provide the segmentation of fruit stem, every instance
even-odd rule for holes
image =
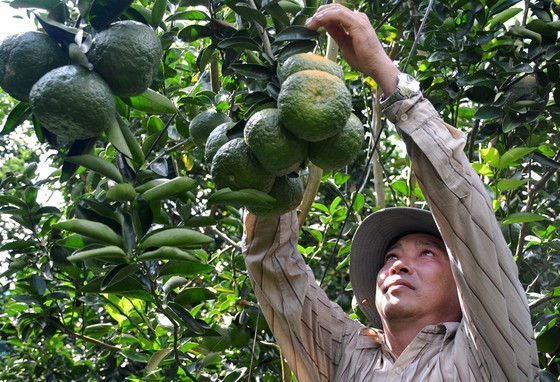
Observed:
[[[320,186],[323,170],[315,165],[311,165],[309,169],[309,176],[306,188],[303,197],[302,201],[300,204],[298,218],[299,228],[301,229],[306,218]]]

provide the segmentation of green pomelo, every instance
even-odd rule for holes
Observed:
[[[114,96],[106,82],[97,74],[80,66],[68,65],[53,70],[44,75],[32,88],[30,94],[30,105],[34,115],[45,128],[63,140],[80,140],[98,136],[112,124],[116,122],[115,117],[116,109]]]
[[[95,36],[91,49],[87,52],[87,56],[95,71],[107,81],[115,95],[122,97],[131,97],[141,94],[147,90],[156,77],[158,68],[162,55],[162,48],[159,38],[152,28],[140,22],[126,20],[113,23],[108,28],[101,31]]]
[[[304,188],[300,177],[281,176],[276,178],[271,190],[268,194],[276,199],[275,204],[270,208],[247,207],[252,214],[259,216],[278,216],[297,208],[303,198]]]
[[[213,159],[211,167],[211,175],[218,189],[225,188],[230,188],[231,190],[250,189],[255,189],[266,193],[270,191],[275,179],[274,175],[267,172],[262,166],[246,144],[243,138],[236,138],[224,144],[219,150],[218,150]]]
[[[282,125],[300,139],[312,142],[320,141],[331,137],[340,132],[350,115],[352,106],[351,95],[344,82],[334,75],[318,70],[305,70],[293,74],[283,83],[278,98],[278,106]]]
[[[213,109],[209,109],[200,113],[193,118],[189,125],[189,133],[197,147],[204,148],[207,140],[210,134],[217,126],[227,122],[231,122],[231,119],[228,115]]]
[[[269,108],[261,110],[252,115],[245,126],[244,135],[245,141],[265,169],[272,174],[278,176],[286,175],[299,169],[306,156],[308,143],[294,136],[293,134],[283,127],[280,121],[278,109]]]
[[[46,34],[35,31],[30,31],[20,34],[11,36],[5,39],[0,46],[0,87],[7,93],[14,98],[25,102],[29,102],[29,94],[32,87],[43,75],[56,68],[66,65],[68,62],[68,58],[56,42]]]
[[[309,53],[300,53],[289,57],[278,69],[278,77],[281,83],[282,83],[291,75],[297,72],[305,70],[320,70],[335,75],[344,81],[345,78],[343,69],[337,63],[317,54]]]
[[[365,138],[364,129],[360,120],[356,115],[351,114],[347,122],[340,133],[323,141],[315,142],[309,144],[308,157],[311,162],[324,170],[328,171],[342,168],[352,162],[357,156]]]
[[[211,164],[213,159],[220,147],[221,147],[226,143],[231,140],[228,135],[228,131],[235,126],[235,122],[226,122],[217,126],[210,134],[206,142],[204,155],[206,163]]]

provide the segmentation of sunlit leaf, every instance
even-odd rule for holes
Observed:
[[[520,212],[518,213],[514,213],[507,216],[502,222],[502,224],[506,225],[510,224],[521,223],[533,222],[545,220],[548,218],[539,214],[527,212]]]
[[[11,110],[7,117],[0,135],[10,134],[13,131],[27,119],[28,119],[31,114],[31,110],[28,104],[24,102],[20,102]]]

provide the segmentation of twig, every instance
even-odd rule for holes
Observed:
[[[274,55],[272,51],[271,44],[267,34],[263,27],[259,24],[255,22],[255,26],[260,36],[263,43],[264,52],[272,59]],[[254,9],[256,10],[257,8],[255,3],[254,0],[248,0],[248,4]]]
[[[529,306],[530,310],[532,310],[538,306],[550,300],[556,299],[560,297],[559,295],[547,295],[543,297],[530,303]]]
[[[123,350],[123,349],[117,346],[111,345],[103,342],[91,337],[81,334],[74,332],[67,328],[65,328],[64,333],[71,336],[96,345],[113,352],[119,352]]]
[[[208,226],[208,231],[217,235],[222,239],[232,246],[238,250],[242,250],[242,246],[239,243],[234,241],[226,235],[214,227],[213,226],[209,227]]]
[[[528,193],[527,202],[524,210],[528,212],[531,210],[534,199],[536,195],[545,185],[548,180],[554,175],[557,170],[553,168],[547,171],[537,183],[535,183]],[[525,243],[525,237],[527,232],[528,226],[528,222],[523,222],[520,229],[518,239],[518,243],[515,254],[516,258],[520,258],[522,254]],[[554,158],[556,162],[560,157],[560,153],[557,153]]]

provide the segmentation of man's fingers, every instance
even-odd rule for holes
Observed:
[[[348,29],[353,26],[355,22],[359,19],[359,14],[339,4],[329,4],[320,6],[314,16],[309,19],[306,24],[307,28],[315,30],[321,27],[327,28],[327,25],[339,25],[346,29]]]
[[[348,34],[344,28],[339,24],[328,24],[324,26],[324,27],[326,31],[337,44],[340,48],[343,45],[345,40],[348,36]]]

